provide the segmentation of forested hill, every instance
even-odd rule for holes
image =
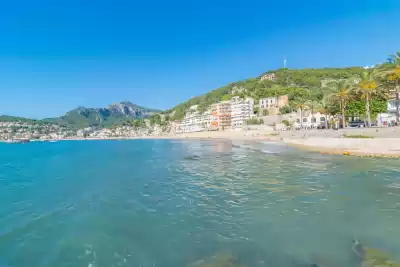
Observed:
[[[366,69],[359,67],[349,67],[347,68],[334,68],[312,69],[280,69],[264,73],[257,77],[235,82],[209,92],[203,95],[195,97],[173,108],[169,112],[174,114],[172,119],[177,120],[182,119],[186,110],[193,105],[199,105],[199,111],[204,110],[212,104],[222,100],[228,100],[233,96],[238,95],[243,97],[247,96],[252,97],[257,101],[261,98],[286,94],[289,94],[289,100],[294,100],[298,97],[309,97],[318,99],[322,98],[325,84],[332,80],[346,79],[360,74]],[[261,78],[265,76],[276,76],[270,80]]]

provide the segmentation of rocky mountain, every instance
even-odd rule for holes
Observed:
[[[149,117],[161,111],[160,110],[152,109],[139,106],[127,101],[123,101],[121,102],[112,104],[107,107],[103,108],[91,108],[79,107],[68,112],[64,115],[58,118],[52,119],[51,120],[74,127],[79,128],[86,127],[94,125],[104,126],[108,126],[117,123],[123,122],[123,121]]]

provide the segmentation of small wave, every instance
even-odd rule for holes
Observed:
[[[263,150],[259,150],[263,153],[268,154],[277,154],[279,153],[275,151]]]
[[[184,157],[184,160],[198,160],[202,158],[202,157],[197,155],[194,155],[190,156]]]

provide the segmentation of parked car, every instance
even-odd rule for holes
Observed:
[[[350,126],[348,127],[356,127],[361,128],[366,126],[364,121],[358,120],[356,121],[350,121],[348,125]]]
[[[317,129],[326,129],[326,123],[325,122],[321,122],[318,126],[317,124]]]

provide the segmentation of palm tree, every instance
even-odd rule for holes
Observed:
[[[386,63],[381,66],[380,75],[385,78],[390,82],[394,82],[395,86],[396,102],[396,121],[398,125],[400,122],[400,52],[398,52],[393,55],[391,55],[388,61],[388,63]]]
[[[312,126],[314,126],[315,117],[314,116],[315,112],[319,106],[320,104],[320,102],[314,99],[315,100],[309,100],[304,104],[310,109],[312,116]]]
[[[375,80],[376,74],[377,73],[373,71],[371,72],[364,71],[366,72],[361,73],[360,77],[360,81],[354,86],[355,91],[361,93],[364,98],[365,96],[365,107],[367,123],[368,127],[371,127],[370,103],[373,94],[377,93],[378,88],[377,84]]]
[[[300,110],[300,127],[303,128],[303,114],[304,110],[305,110],[309,107],[306,105],[306,101],[303,99],[299,99],[294,103],[296,110]]]
[[[330,82],[327,86],[328,86],[328,90],[330,91],[328,97],[333,100],[339,102],[340,106],[342,121],[343,128],[347,127],[346,126],[346,120],[345,115],[346,105],[350,97],[352,90],[352,81],[355,79],[350,79],[346,80],[342,80]]]
[[[325,118],[325,129],[328,129],[328,118],[327,118],[330,113],[329,108],[329,104],[327,99],[325,98],[321,100],[316,107],[316,110],[322,114],[324,114]]]

